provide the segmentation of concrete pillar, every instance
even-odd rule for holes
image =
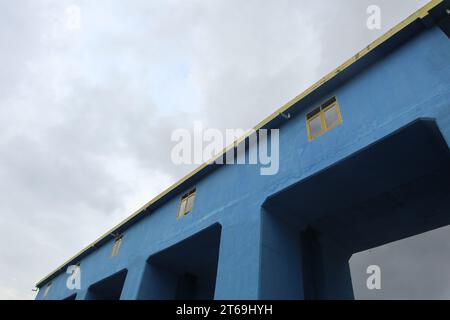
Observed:
[[[297,300],[306,299],[310,300],[321,299],[354,299],[348,260],[351,256],[351,252],[340,246],[334,241],[310,228],[305,229],[284,221],[274,214],[269,212],[263,212],[262,221],[261,277],[260,282],[260,299],[274,299]]]
[[[350,258],[352,253],[348,250],[337,243],[333,240],[323,235],[317,235],[313,230],[308,230],[304,233],[303,240],[304,247],[309,247],[304,250],[304,262],[309,265],[310,272],[305,274],[305,279],[311,279],[312,283],[305,282],[305,292],[309,292],[306,298],[315,299],[354,299],[349,263]]]
[[[123,287],[121,295],[120,300],[134,300],[138,299],[139,289],[143,276],[146,265],[146,262],[143,258],[142,260],[136,261],[127,268],[127,273]]]
[[[264,211],[262,215],[262,229],[261,268],[260,289],[259,298],[265,300],[269,299],[274,300],[280,299],[289,300],[299,300],[304,299],[302,272],[302,252],[300,236],[300,232],[287,223],[283,222],[278,217]]]
[[[259,274],[260,236],[260,225],[259,221],[248,220],[243,223],[239,223],[231,225],[226,225],[222,224],[221,239],[219,253],[218,266],[215,291],[215,299],[245,299],[254,300],[258,299]]]

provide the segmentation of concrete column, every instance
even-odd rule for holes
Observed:
[[[340,246],[330,239],[309,228],[305,229],[284,221],[272,213],[263,211],[262,222],[261,277],[260,282],[260,299],[276,299],[295,300],[308,299],[312,300],[319,299],[353,299],[353,294],[349,265],[348,261],[351,255],[350,251]]]
[[[338,299],[343,300],[350,299],[354,299],[349,263],[351,252],[334,241],[322,235],[317,235],[315,239],[310,239],[307,241],[313,241],[312,248],[314,249],[309,252],[309,257],[308,262],[313,271],[310,278],[314,280],[314,291],[312,299]]]
[[[260,246],[260,222],[249,220],[242,223],[227,225],[222,224],[221,239],[219,253],[218,266],[215,291],[215,299],[245,299],[254,300],[258,299],[258,293]]]
[[[270,213],[264,211],[262,215],[262,234],[260,290],[259,298],[264,300],[268,299],[275,300],[279,299],[290,300],[299,300],[304,299],[302,271],[303,267],[302,264],[300,232],[287,223],[283,222],[277,217]]]
[[[123,287],[121,295],[120,300],[134,300],[138,299],[139,290],[147,262],[143,259],[140,261],[136,261],[127,268],[127,273]]]

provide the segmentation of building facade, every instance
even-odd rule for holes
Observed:
[[[274,175],[260,175],[260,165],[203,165],[168,189],[118,226],[104,235],[36,284],[39,289],[37,299],[352,299],[353,294],[348,261],[352,254],[450,224],[450,2],[441,0],[431,2],[259,124],[255,134],[261,129],[279,129],[279,172]],[[68,285],[68,267],[80,274],[80,288]],[[250,143],[250,137],[244,137],[245,156],[258,146]]]

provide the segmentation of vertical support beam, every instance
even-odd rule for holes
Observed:
[[[137,261],[130,265],[127,269],[127,273],[120,298],[120,300],[134,300],[138,299],[139,287],[142,280],[146,264],[145,259],[141,261]]]
[[[220,244],[218,266],[216,280],[215,299],[225,299],[223,300],[235,299],[240,300],[245,299],[254,300],[258,299],[259,262],[260,254],[259,246],[260,232],[260,221],[248,220],[243,223],[230,225],[222,224],[221,240]]]
[[[340,246],[334,241],[321,235],[316,235],[316,239],[309,239],[314,242],[310,247],[315,249],[309,253],[309,262],[314,270],[312,279],[314,279],[314,294],[313,299],[338,299],[343,300],[350,299],[354,299],[353,289],[351,279],[349,260],[351,256],[351,252]]]
[[[299,300],[304,299],[302,272],[302,251],[300,237],[300,232],[274,215],[263,210],[262,217],[262,233],[260,289],[259,298],[265,300],[275,300],[279,299],[288,300]]]

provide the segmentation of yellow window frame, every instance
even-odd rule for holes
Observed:
[[[324,131],[328,131],[331,130],[339,125],[343,123],[343,121],[339,105],[336,99],[336,102],[335,102],[329,106],[323,109],[323,115],[324,123],[326,130]],[[332,126],[328,127],[328,124],[327,126],[325,115],[328,110],[332,109],[333,107],[334,109],[335,107],[338,118],[338,120],[336,124]]]
[[[123,237],[121,236],[115,239],[111,252],[110,257],[111,258],[117,256],[119,252],[121,246],[122,240]]]
[[[329,105],[325,107],[320,107],[320,111],[309,119],[307,114],[306,118],[306,124],[308,137],[308,141],[311,141],[315,139],[334,128],[343,123],[343,120],[338,101],[334,97],[334,102]],[[326,112],[334,107],[338,116],[338,120],[335,125],[328,127],[325,116]],[[320,116],[321,130],[317,134],[313,135],[311,131],[311,122]]]
[[[323,134],[325,131],[325,121],[321,111],[316,115],[312,116],[311,118],[307,119],[307,126],[308,136],[308,140],[311,141],[316,138]],[[312,133],[311,126],[311,122],[320,117],[321,129],[317,134],[313,135]]]
[[[185,216],[193,210],[195,204],[196,190],[195,188],[190,191],[184,195],[182,197],[179,206],[177,214],[177,220],[180,219]],[[190,209],[187,208],[187,204],[192,197],[192,205]]]

